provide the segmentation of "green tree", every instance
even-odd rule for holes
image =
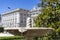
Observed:
[[[37,5],[40,7],[42,7],[41,14],[38,15],[35,21],[35,26],[42,27],[50,27],[55,29],[55,32],[59,34],[60,36],[60,0],[41,0],[41,3]]]
[[[42,6],[41,14],[37,16],[37,17],[35,21],[35,26],[37,26],[42,27],[40,26],[47,27],[51,27],[57,29],[60,27],[60,1],[58,0],[42,0],[40,4],[41,8]]]

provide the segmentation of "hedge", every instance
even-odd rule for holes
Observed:
[[[4,30],[4,28],[2,27],[0,27],[0,32],[3,32]]]
[[[0,40],[19,40],[24,39],[22,40],[26,39],[22,36],[8,36],[10,37],[6,36],[4,37],[0,37]]]

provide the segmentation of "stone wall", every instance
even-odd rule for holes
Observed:
[[[52,33],[54,31],[51,29],[28,29],[26,32],[22,33],[15,29],[16,30],[5,30],[8,32],[14,35],[20,36],[23,35],[25,36],[26,40],[32,40],[33,37],[38,37],[48,34]]]

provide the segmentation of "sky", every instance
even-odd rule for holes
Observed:
[[[41,1],[39,0],[0,0],[0,14],[1,14],[8,11],[18,8],[20,8],[30,10],[35,6],[37,6],[37,4]],[[8,9],[9,6],[11,9]]]

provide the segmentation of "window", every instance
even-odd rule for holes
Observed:
[[[22,16],[24,14],[19,14]]]
[[[21,23],[23,23],[23,20],[21,20]]]
[[[32,14],[35,15],[35,13]]]
[[[38,14],[37,12],[36,14]]]
[[[23,15],[26,16],[26,14]]]

